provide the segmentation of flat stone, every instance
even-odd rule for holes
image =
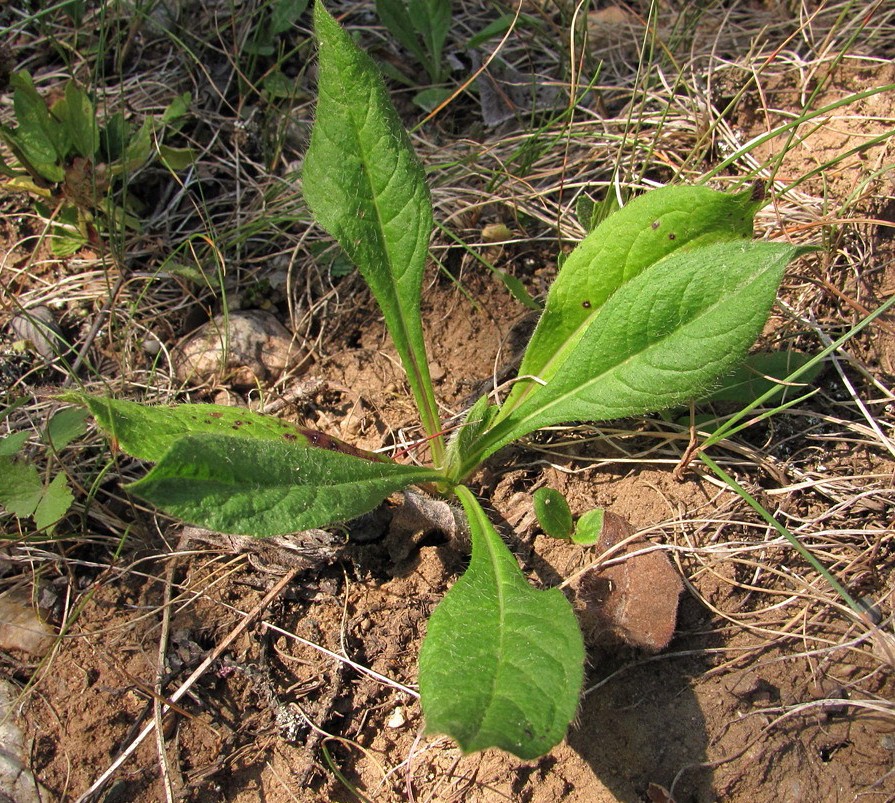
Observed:
[[[52,646],[55,637],[53,629],[43,621],[32,603],[30,594],[23,589],[12,589],[0,596],[0,650],[14,654],[26,661],[32,661],[42,658]]]
[[[257,310],[232,312],[227,315],[218,315],[189,334],[172,352],[177,377],[182,382],[198,386],[212,386],[227,385],[240,390],[272,385],[303,356],[303,351],[294,341],[293,335],[271,314]]]
[[[0,679],[0,800],[18,803],[38,803],[52,799],[49,791],[37,783],[29,767],[28,755],[22,731],[15,722],[20,693],[18,688],[8,680]]]

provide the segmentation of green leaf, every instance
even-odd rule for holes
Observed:
[[[32,515],[40,502],[44,489],[39,473],[33,464],[6,456],[0,456],[0,504],[9,512],[19,518],[25,518]]]
[[[320,61],[316,118],[303,170],[303,191],[316,220],[335,238],[358,267],[375,296],[403,364],[427,434],[433,437],[433,458],[440,463],[441,452],[440,423],[429,374],[419,311],[421,288],[433,223],[431,203],[423,169],[411,146],[375,66],[318,2],[314,14]]]
[[[100,138],[103,157],[106,162],[115,162],[121,158],[125,151],[130,134],[130,127],[121,112],[115,112],[107,121],[101,131]]]
[[[246,440],[276,441],[301,446],[311,446],[342,452],[376,462],[387,462],[384,458],[358,449],[331,436],[241,408],[209,404],[157,405],[153,406],[78,393],[68,393],[61,396],[62,400],[86,406],[104,432],[113,439],[118,448],[139,459],[156,462],[184,435],[211,434]]]
[[[573,518],[567,501],[563,494],[556,490],[548,487],[540,487],[533,495],[533,506],[538,521],[545,534],[558,539],[568,539],[572,536],[573,528]]]
[[[468,569],[453,586],[431,616],[420,654],[419,679],[422,706],[428,732],[444,733],[455,739],[465,753],[496,746],[527,760],[544,754],[562,739],[576,710],[583,681],[584,644],[573,609],[559,589],[537,590],[528,585],[515,560],[469,490],[462,486],[456,489],[468,517],[472,539],[472,558]]]
[[[498,448],[543,426],[573,421],[603,421],[665,409],[704,395],[716,380],[740,361],[763,328],[787,264],[801,249],[784,244],[761,242],[728,242],[673,254],[627,282],[608,300],[552,380],[532,393],[508,418],[497,422],[467,458],[467,469]]]
[[[176,96],[166,108],[161,117],[161,122],[165,124],[169,124],[177,121],[188,113],[192,100],[192,96],[190,92],[185,92],[180,95]]]
[[[273,5],[271,14],[269,30],[271,36],[277,36],[289,31],[308,7],[308,0],[276,0]]]
[[[730,375],[723,378],[722,385],[707,395],[699,398],[699,402],[734,402],[740,404],[749,404],[771,389],[776,388],[782,396],[774,401],[782,402],[786,397],[803,390],[815,380],[823,370],[824,364],[820,362],[800,375],[796,386],[783,384],[788,376],[812,360],[814,355],[791,351],[761,352],[751,355]]]
[[[0,438],[0,456],[12,456],[18,453],[30,437],[31,433],[27,431],[19,431]]]
[[[571,539],[573,542],[581,546],[592,546],[598,543],[603,528],[604,508],[595,508],[584,513],[579,519],[572,534]]]
[[[71,407],[57,411],[49,421],[45,434],[45,440],[52,445],[53,449],[58,452],[70,443],[83,435],[87,431],[86,421],[88,411],[79,407]]]
[[[417,36],[417,31],[414,21],[411,17],[405,0],[377,0],[376,5],[377,14],[382,23],[404,48],[414,55],[419,63],[425,66],[428,60],[428,56]]]
[[[454,472],[460,470],[463,457],[490,426],[498,410],[497,406],[491,403],[489,397],[486,395],[479,398],[468,411],[464,420],[457,428],[448,443],[446,465],[446,475],[455,476]]]
[[[196,434],[180,437],[146,477],[128,486],[129,490],[171,515],[188,522],[222,532],[261,536],[290,533],[349,519],[373,509],[390,494],[415,483],[441,479],[440,475],[431,469],[372,461],[344,453],[279,440],[235,438],[221,435]]]
[[[147,117],[134,136],[130,138],[122,156],[112,167],[112,173],[115,175],[136,170],[148,161],[152,153],[152,136],[154,128],[153,118]]]
[[[61,182],[64,177],[62,163],[68,154],[69,142],[65,127],[52,117],[44,100],[35,88],[30,75],[24,71],[13,73],[10,77],[10,84],[14,90],[14,105],[17,127],[14,132],[6,132],[7,136],[28,162],[43,177],[54,182]]]
[[[479,47],[494,38],[501,37],[513,26],[516,21],[516,15],[512,13],[506,13],[486,25],[482,30],[470,37],[465,46],[468,51]],[[524,23],[531,23],[532,18],[526,15],[520,15],[519,20],[520,25]]]
[[[159,144],[158,149],[160,158],[163,164],[170,170],[175,172],[185,170],[195,163],[196,159],[196,153],[190,147],[177,148],[169,146],[163,144]]]
[[[99,147],[99,131],[92,102],[86,92],[79,88],[73,80],[66,83],[64,99],[53,107],[53,113],[62,120],[68,132],[73,148],[80,156],[92,160]]]
[[[39,530],[50,530],[69,510],[74,500],[73,496],[64,473],[60,471],[44,489],[40,499],[33,513],[35,527]]]
[[[576,216],[579,222],[588,233],[592,232],[598,225],[621,208],[616,194],[611,187],[600,202],[596,202],[586,194],[581,194],[576,202]]]
[[[606,300],[624,284],[661,259],[674,252],[711,243],[751,237],[757,204],[749,192],[733,195],[698,186],[673,186],[651,191],[635,199],[607,218],[579,244],[564,263],[549,292],[544,311],[525,353],[519,372],[520,377],[535,376],[546,382],[552,378],[599,313]],[[505,417],[538,387],[534,380],[522,379],[516,384],[506,400],[500,417]]]
[[[439,83],[445,78],[445,72],[442,61],[443,48],[452,23],[452,15],[451,0],[408,0],[409,14],[423,43],[427,58],[422,63],[427,70],[433,83]]]

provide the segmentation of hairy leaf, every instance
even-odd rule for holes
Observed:
[[[278,535],[326,525],[355,517],[371,510],[390,494],[416,483],[439,479],[440,475],[430,469],[367,460],[351,455],[275,439],[247,439],[209,434],[194,434],[179,437],[147,476],[127,487],[133,492],[166,512],[187,522],[221,532],[258,536]]]
[[[44,436],[44,440],[51,445],[54,450],[58,452],[70,443],[83,435],[87,430],[86,419],[88,415],[88,411],[79,407],[70,407],[55,412],[49,421]]]
[[[69,510],[74,500],[73,495],[69,486],[64,472],[59,472],[44,489],[40,499],[33,513],[34,526],[39,530],[50,530]]]
[[[113,439],[119,448],[129,455],[156,463],[182,436],[193,434],[212,434],[242,439],[276,441],[299,446],[312,446],[345,453],[379,462],[386,462],[384,458],[358,449],[331,436],[241,408],[207,404],[157,405],[153,406],[78,393],[63,394],[62,399],[88,407],[103,431]]]
[[[813,359],[813,355],[792,351],[762,352],[751,355],[730,375],[723,378],[721,386],[699,399],[700,402],[726,401],[744,404],[749,404],[773,388],[778,390],[780,398],[775,397],[774,402],[781,402],[799,392],[803,392],[822,372],[824,365],[820,362],[800,375],[795,385],[784,385],[786,377],[808,363]]]
[[[43,494],[43,485],[36,467],[32,464],[23,460],[16,460],[6,456],[0,456],[0,503],[7,511],[20,518],[31,516],[34,512]]]
[[[445,468],[447,476],[456,476],[456,472],[460,470],[463,456],[469,452],[470,448],[490,426],[498,410],[495,405],[491,403],[488,395],[483,395],[469,409],[463,422],[459,425],[448,443],[446,464]]]
[[[535,491],[532,498],[535,513],[542,530],[549,536],[560,539],[569,539],[573,531],[573,519],[569,505],[564,495],[557,490],[547,487],[542,487]]]
[[[376,0],[376,10],[381,22],[403,47],[415,56],[418,62],[423,65],[427,65],[427,55],[417,35],[417,30],[408,8],[405,0]]]
[[[16,460],[6,456],[0,456],[0,505],[18,518],[32,517],[38,530],[48,529],[67,513],[73,501],[73,496],[67,482],[66,474],[60,472],[45,486],[35,466],[23,460]]]
[[[543,426],[579,420],[602,421],[664,409],[704,395],[716,379],[740,361],[763,328],[785,268],[800,249],[789,245],[763,242],[731,242],[709,245],[694,251],[680,252],[658,262],[621,286],[604,306],[552,380],[532,393],[511,415],[488,431],[467,461],[467,468],[502,446]]]
[[[93,105],[87,93],[78,87],[74,81],[70,81],[66,84],[64,98],[55,104],[53,108],[53,113],[64,125],[67,131],[74,149],[79,155],[88,159],[92,159],[99,147],[99,130]]]
[[[621,286],[664,257],[676,251],[718,242],[752,237],[754,214],[758,205],[749,192],[733,195],[698,186],[671,186],[646,193],[609,216],[579,244],[564,263],[549,292],[544,312],[526,350],[519,372],[520,377],[535,376],[548,382],[575,347],[606,301]],[[505,417],[538,387],[533,380],[522,379],[516,385],[504,404],[500,417]]]
[[[17,128],[13,130],[2,127],[3,137],[26,168],[35,171],[44,178],[57,183],[65,178],[61,162],[67,155],[69,143],[65,129],[51,115],[44,100],[37,91],[29,74],[25,70],[11,74],[9,81],[14,90],[14,105]]]
[[[376,67],[318,2],[314,12],[315,29],[319,42],[319,73],[316,118],[303,170],[303,192],[316,220],[335,237],[360,271],[373,292],[406,371],[428,435],[440,432],[439,417],[431,387],[419,311],[422,280],[433,223],[431,204],[423,170],[394,109]]]
[[[602,532],[604,520],[604,508],[594,508],[582,514],[576,524],[575,529],[571,537],[573,542],[582,546],[592,546],[598,543]]]
[[[472,555],[469,567],[431,615],[420,655],[419,680],[422,706],[428,731],[449,734],[466,753],[496,746],[527,760],[544,754],[563,738],[577,707],[583,679],[584,648],[581,633],[571,606],[558,588],[542,591],[530,587],[515,560],[469,490],[462,486],[456,489],[468,517],[472,538]]]

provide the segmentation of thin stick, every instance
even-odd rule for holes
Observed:
[[[169,698],[170,703],[176,703],[206,671],[209,667],[249,625],[253,623],[298,573],[299,569],[292,569],[285,575],[226,637],[217,647],[212,650],[188,678]],[[126,761],[155,728],[156,722],[152,719],[134,740],[99,778],[77,799],[75,803],[87,803],[95,793],[99,791],[111,777]]]

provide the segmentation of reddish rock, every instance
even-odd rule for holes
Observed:
[[[591,569],[574,580],[570,585],[574,596],[573,600],[587,644],[591,646],[608,646],[622,643],[655,653],[667,647],[675,630],[679,596],[683,589],[683,582],[664,551],[654,550],[645,554],[633,556],[608,567]],[[604,516],[603,528],[596,550],[601,554],[632,536],[635,530],[626,519],[607,511]],[[629,541],[608,559],[613,560],[650,548],[650,542],[640,537]]]

